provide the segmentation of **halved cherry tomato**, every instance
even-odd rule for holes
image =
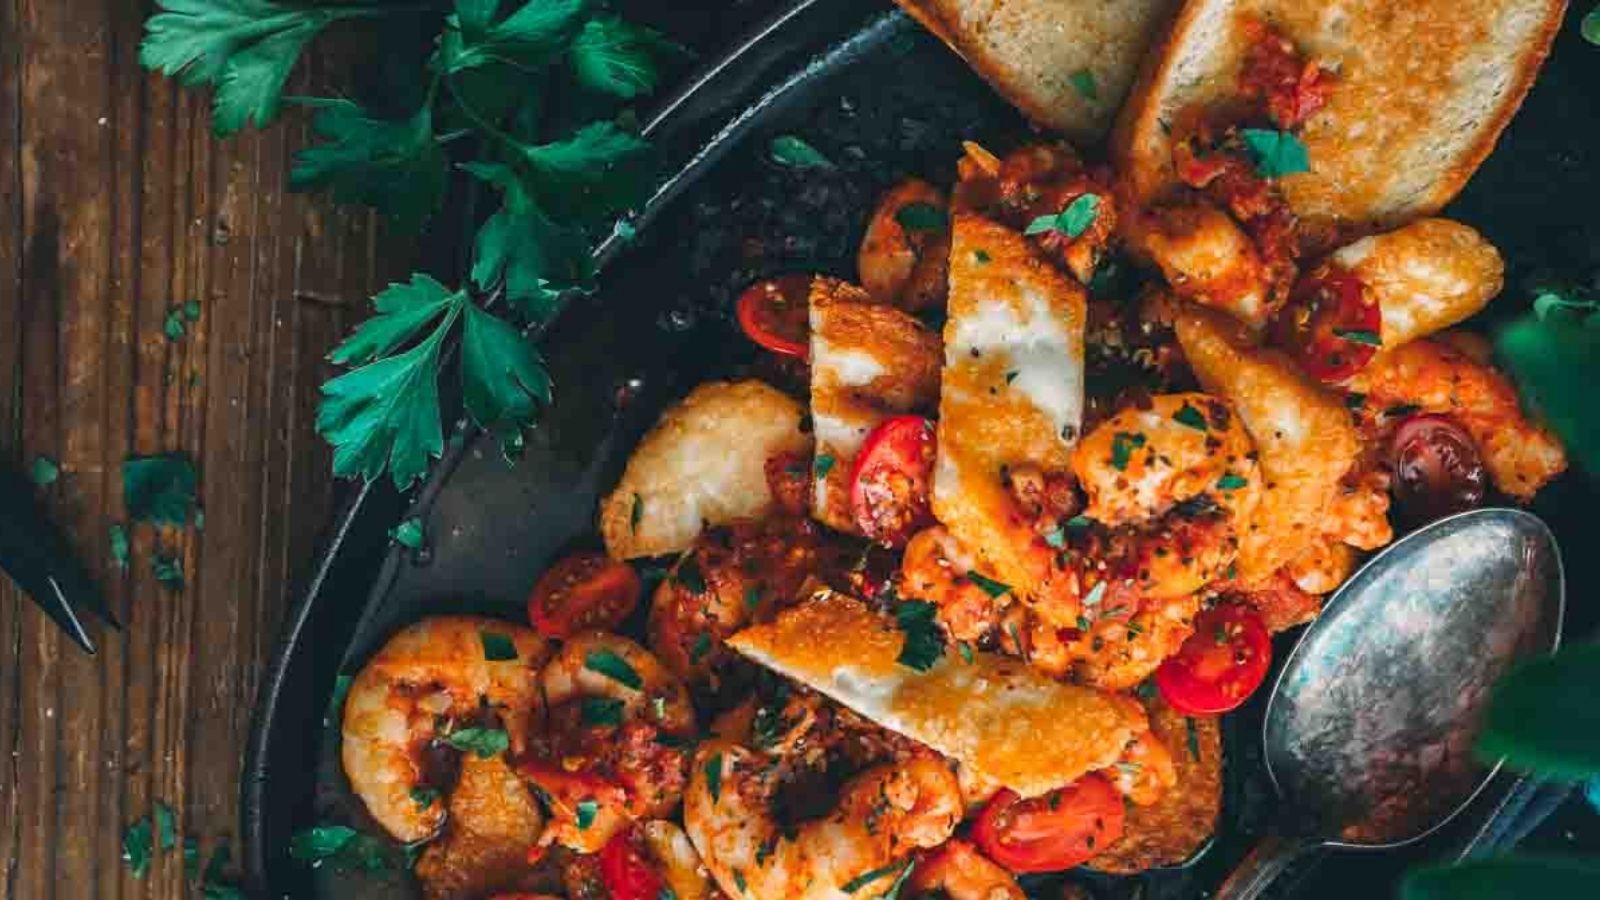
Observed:
[[[1240,706],[1262,683],[1272,660],[1270,636],[1256,611],[1237,603],[1222,603],[1197,616],[1194,632],[1156,672],[1156,683],[1167,704],[1183,715],[1212,715],[1227,712]]]
[[[931,508],[931,481],[935,450],[933,422],[919,416],[907,415],[891,418],[878,425],[865,439],[853,465],[850,477],[850,495],[852,510],[858,526],[869,539],[891,546],[904,546],[913,534],[934,523]]]
[[[1322,382],[1331,384],[1343,382],[1362,369],[1379,349],[1382,326],[1381,309],[1355,274],[1339,268],[1325,266],[1304,275],[1295,284],[1288,303],[1275,317],[1272,327],[1276,341],[1291,351],[1304,371]]]
[[[1093,857],[1123,834],[1125,810],[1122,798],[1106,777],[1091,772],[1072,784],[1038,797],[1023,800],[1011,789],[1003,789],[986,805],[974,826],[973,838],[988,858],[1016,873],[1051,872],[1075,867]]]
[[[631,566],[597,553],[578,553],[560,560],[540,577],[528,602],[530,623],[545,637],[564,639],[581,631],[614,629],[627,619],[637,605],[642,588],[640,579]]]
[[[1419,524],[1479,506],[1484,498],[1487,484],[1484,463],[1476,444],[1467,432],[1447,416],[1419,413],[1402,421],[1392,435],[1389,453],[1394,475],[1394,492],[1401,511],[1408,520]]]
[[[636,827],[629,827],[615,835],[600,851],[600,864],[601,878],[612,900],[658,900],[665,895],[666,882],[660,874],[646,850],[642,835]]]
[[[812,275],[791,274],[757,282],[746,289],[737,302],[736,313],[741,328],[750,339],[767,349],[780,354],[805,358],[809,351],[809,297]]]

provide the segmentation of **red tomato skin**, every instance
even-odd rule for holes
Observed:
[[[596,553],[578,553],[561,559],[544,572],[536,583],[528,602],[529,623],[546,638],[564,639],[584,630],[614,630],[633,613],[642,591],[642,583],[631,566]]]
[[[1231,711],[1244,703],[1261,685],[1271,664],[1271,637],[1258,614],[1239,603],[1222,603],[1197,617],[1195,631],[1174,654],[1157,669],[1155,680],[1165,701],[1178,712],[1185,715],[1215,715]]]
[[[1092,772],[1072,784],[1036,798],[1023,800],[1013,791],[1004,788],[983,808],[971,835],[985,855],[1016,874],[1054,872],[1072,868],[1092,858],[1123,835],[1126,808],[1112,783],[1103,776]]]
[[[1368,339],[1381,339],[1382,327],[1381,308],[1357,276],[1346,270],[1331,266],[1323,266],[1304,275],[1294,284],[1288,304],[1274,317],[1270,329],[1276,342],[1290,350],[1303,371],[1325,384],[1341,384],[1365,367],[1380,348]]]
[[[1487,492],[1487,475],[1480,451],[1470,435],[1449,416],[1433,414],[1415,414],[1402,421],[1394,430],[1389,443],[1390,462],[1394,475],[1394,493],[1401,512],[1408,521],[1420,524],[1480,506]]]
[[[736,317],[743,331],[753,342],[775,353],[804,359],[809,356],[808,313],[810,288],[813,276],[793,274],[756,282],[742,293],[736,304]],[[790,318],[786,321],[782,318],[786,313]]]
[[[600,864],[601,878],[612,900],[658,900],[667,884],[643,852],[633,828],[627,828],[615,835],[600,851]]]
[[[934,423],[920,416],[904,415],[890,418],[881,423],[865,438],[853,464],[849,481],[852,512],[861,531],[867,538],[892,547],[903,547],[915,533],[934,524],[931,506],[931,489],[935,448]]]

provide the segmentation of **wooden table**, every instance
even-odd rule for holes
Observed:
[[[6,896],[20,898],[185,897],[181,854],[158,855],[146,880],[134,880],[120,858],[124,829],[162,800],[176,810],[181,831],[199,838],[206,856],[236,829],[236,779],[260,672],[333,502],[329,451],[313,431],[314,413],[328,349],[364,312],[371,289],[405,270],[410,249],[385,242],[370,214],[284,191],[291,153],[309,141],[305,117],[292,114],[270,129],[218,143],[210,134],[207,97],[140,70],[136,52],[147,4],[127,0],[0,0],[0,463],[25,468],[38,454],[60,461],[61,479],[42,493],[123,619],[124,632],[100,634],[100,654],[87,657],[7,581],[0,579],[0,802],[0,852]],[[124,574],[110,560],[109,526],[124,521],[120,467],[127,455],[186,451],[199,467],[205,530],[134,528],[131,568]],[[776,0],[637,5],[638,11],[705,52],[776,4]],[[160,586],[150,566],[157,547],[181,557],[188,584],[180,593]],[[163,334],[167,312],[193,298],[203,312],[178,341]],[[315,84],[338,64],[316,53],[295,79]]]

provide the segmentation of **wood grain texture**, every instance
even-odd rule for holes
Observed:
[[[312,429],[318,386],[327,374],[324,356],[379,282],[403,267],[409,252],[394,248],[382,266],[374,223],[367,213],[334,209],[327,201],[284,193],[290,156],[307,138],[303,117],[222,143],[211,138],[206,97],[139,70],[137,46],[147,5],[123,0],[0,0],[0,464],[24,467],[41,454],[61,461],[62,479],[43,493],[126,625],[122,633],[102,632],[98,657],[81,655],[9,581],[0,581],[0,813],[0,855],[5,896],[20,898],[186,897],[181,853],[160,854],[142,882],[119,859],[124,828],[161,800],[176,810],[182,832],[199,837],[206,855],[234,832],[240,755],[261,671],[294,579],[309,562],[332,499],[329,453]],[[190,453],[200,469],[205,529],[133,529],[132,568],[122,574],[110,560],[108,526],[124,520],[119,465],[128,454],[175,451]],[[157,550],[181,557],[189,585],[179,593],[159,586],[149,564]],[[162,334],[169,308],[196,299],[203,313],[181,341]],[[323,62],[315,58],[296,80],[317,82]]]

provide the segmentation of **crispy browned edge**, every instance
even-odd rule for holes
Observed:
[[[1036,102],[1027,91],[1007,78],[994,59],[977,48],[964,46],[955,29],[945,22],[933,5],[920,0],[895,0],[905,11],[959,55],[991,86],[1035,123],[1041,126],[1062,131],[1072,136],[1083,137],[1086,133],[1083,128],[1071,126],[1068,121],[1053,114],[1052,110]]]
[[[1165,83],[1175,44],[1193,21],[1204,4],[1230,0],[1186,0],[1178,12],[1160,33],[1147,54],[1127,98],[1114,123],[1108,149],[1113,165],[1129,182],[1137,198],[1147,202],[1158,198],[1157,189],[1162,186],[1136,184],[1133,148],[1143,142],[1136,139],[1159,127],[1159,104],[1155,91],[1157,85]],[[1413,211],[1412,219],[1435,213],[1453,199],[1492,151],[1502,132],[1519,109],[1549,54],[1564,17],[1568,0],[1549,0],[1549,9],[1534,52],[1527,55],[1513,87],[1498,113],[1480,131],[1480,138],[1465,157],[1447,170],[1447,176],[1440,181],[1427,204]]]

